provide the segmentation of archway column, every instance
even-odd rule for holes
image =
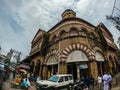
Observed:
[[[59,70],[58,68],[59,72],[57,73],[62,74],[66,74],[67,72],[67,63],[65,61],[61,61],[58,66]]]
[[[93,60],[89,62],[90,74],[91,75],[93,76],[95,80],[97,80],[98,74],[97,62],[94,60]]]
[[[47,70],[47,65],[43,65],[43,79],[47,79],[48,77],[47,78],[48,72],[47,74],[48,68]]]
[[[80,80],[80,67],[79,66],[81,65],[77,64],[76,63],[77,71],[77,79]]]

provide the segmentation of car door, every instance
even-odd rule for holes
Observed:
[[[62,78],[61,76],[58,82],[59,83],[58,87],[60,87],[58,89],[62,90],[66,90],[68,85],[68,78],[64,76]]]

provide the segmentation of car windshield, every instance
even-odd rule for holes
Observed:
[[[58,76],[53,76],[49,78],[48,81],[57,82],[59,78]]]

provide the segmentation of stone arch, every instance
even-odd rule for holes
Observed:
[[[112,69],[110,71],[113,75],[114,71],[114,67],[115,68],[114,64],[114,60],[111,54],[110,56],[109,54],[108,59],[109,63],[109,67]]]
[[[61,39],[65,37],[67,37],[67,32],[65,30],[61,30],[59,33],[59,38],[61,38]]]
[[[46,55],[45,62],[46,65],[49,59],[52,55],[56,55],[58,62],[59,60],[59,51],[55,49],[52,50]]]
[[[101,49],[98,47],[94,47],[93,50],[94,53],[98,52],[103,53],[102,49]]]
[[[58,36],[55,35],[51,36],[50,41],[55,41],[57,37]]]
[[[84,27],[80,27],[79,32],[80,35],[87,36],[89,35],[89,31],[85,28]]]
[[[90,38],[95,39],[98,37],[92,32],[90,32]]]
[[[62,51],[61,60],[62,61],[66,61],[67,59],[67,57],[71,51],[78,50],[80,50],[84,52],[88,58],[89,60],[93,60],[95,56],[94,57],[94,53],[85,45],[80,43],[75,43],[73,44],[72,44],[67,47]]]
[[[78,35],[79,33],[77,28],[75,27],[71,27],[69,31],[70,36]]]
[[[101,61],[105,61],[105,57],[104,57],[102,49],[98,48],[100,47],[95,47],[94,46],[93,51],[95,55],[95,60]]]

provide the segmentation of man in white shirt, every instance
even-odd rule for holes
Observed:
[[[104,90],[108,90],[109,88],[109,77],[107,73],[105,72],[103,76],[104,86]]]
[[[102,78],[99,74],[98,77],[98,90],[102,90]]]

